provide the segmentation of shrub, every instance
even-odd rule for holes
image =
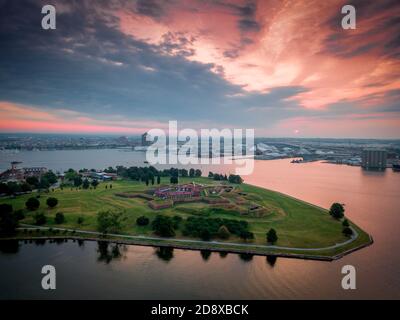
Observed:
[[[340,219],[344,217],[344,212],[345,210],[343,205],[339,203],[334,203],[331,205],[330,212],[329,210],[330,215],[336,219]]]
[[[277,233],[276,233],[275,229],[271,228],[267,233],[266,236],[268,244],[269,243],[274,244],[278,239]]]
[[[350,237],[353,233],[352,229],[350,227],[346,227],[342,229],[344,230],[342,231],[345,236]]]
[[[141,216],[137,218],[136,223],[136,224],[140,226],[144,226],[148,225],[150,221],[149,218],[145,217],[146,216]]]
[[[36,198],[32,197],[28,199],[25,204],[27,209],[31,211],[37,210],[39,208],[40,204],[39,200]]]
[[[218,233],[219,238],[224,239],[228,239],[230,237],[230,233],[228,229],[225,225],[223,225],[219,228]]]
[[[80,225],[84,222],[84,218],[81,216],[80,215],[77,219],[77,223]]]
[[[342,226],[345,227],[349,227],[350,225],[347,219],[346,219],[342,222]]]
[[[46,217],[42,212],[37,212],[39,213],[36,213],[33,217],[36,225],[42,225],[46,223],[47,222],[47,218]]]
[[[175,232],[173,226],[173,221],[171,218],[164,216],[158,215],[154,220],[152,223],[152,227],[155,233],[160,236],[165,237],[170,237],[175,236]]]
[[[19,220],[23,220],[25,217],[25,215],[22,209],[20,209],[15,211],[14,210],[14,215],[15,219]]]
[[[53,197],[49,197],[46,202],[46,204],[51,208],[55,208],[53,207],[57,206],[58,202],[58,199]]]
[[[57,212],[55,216],[55,222],[56,224],[60,224],[64,223],[65,219],[65,217],[63,213],[61,212]]]

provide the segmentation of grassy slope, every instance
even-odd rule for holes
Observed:
[[[240,189],[245,192],[256,202],[270,208],[277,208],[270,214],[261,218],[242,216],[238,214],[219,214],[210,216],[233,219],[248,220],[251,230],[257,238],[251,243],[265,245],[265,232],[272,227],[276,229],[279,237],[278,246],[313,248],[329,246],[347,240],[342,234],[341,223],[331,218],[325,210],[319,208],[276,192],[249,185],[241,185]],[[144,227],[138,227],[135,223],[137,216],[145,215],[152,219],[158,214],[173,215],[179,215],[185,218],[192,215],[173,208],[156,211],[149,208],[146,200],[136,198],[132,199],[118,197],[113,194],[117,192],[142,191],[146,189],[145,184],[126,180],[113,182],[113,189],[105,189],[105,183],[101,183],[96,190],[78,190],[67,188],[48,193],[42,193],[40,198],[41,206],[39,210],[44,212],[49,217],[48,225],[54,224],[54,217],[56,212],[63,212],[66,217],[66,223],[58,226],[89,230],[96,230],[96,214],[101,210],[123,210],[125,219],[124,227],[121,233],[136,235],[152,235],[150,226]],[[24,209],[26,200],[33,195],[24,195],[13,199],[1,199],[0,203],[11,203],[15,209]],[[360,238],[345,248],[349,249],[360,244],[367,242],[368,235],[360,229],[353,225],[360,234]],[[50,196],[58,197],[59,205],[53,209],[46,208],[45,201]],[[198,203],[177,205],[183,207],[200,209],[206,208],[206,204]],[[195,178],[196,181],[209,184],[214,182],[206,178]],[[85,217],[81,227],[76,223],[79,216]],[[25,223],[33,223],[32,214],[28,214]],[[243,242],[239,239],[230,237],[229,242]],[[329,250],[329,254],[337,253],[344,249]],[[193,179],[180,179],[180,183],[194,180]],[[311,254],[325,254],[328,252],[320,251]],[[161,182],[167,184],[167,179]],[[178,231],[178,238],[182,237]]]

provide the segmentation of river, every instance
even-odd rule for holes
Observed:
[[[358,167],[335,165],[318,162],[291,164],[288,159],[266,161],[256,161],[254,173],[250,176],[245,177],[246,182],[282,192],[324,207],[329,207],[332,202],[337,201],[345,204],[347,216],[374,237],[374,244],[334,262],[323,262],[281,258],[275,259],[257,256],[251,258],[233,254],[222,256],[218,253],[211,253],[176,249],[169,251],[150,247],[132,246],[107,247],[96,242],[31,243],[3,244],[0,250],[0,299],[14,298],[97,299],[287,299],[400,299],[400,234],[398,230],[400,223],[400,199],[399,194],[400,174],[387,170],[383,172],[367,172]],[[70,168],[99,168],[118,165],[142,165],[144,157],[142,153],[117,150],[85,150],[81,151],[62,151],[20,152],[16,154],[1,154],[0,169],[5,170],[13,160],[23,161],[26,166],[43,166],[60,171]],[[41,290],[41,267],[46,264],[55,265],[57,272],[57,289],[52,291]],[[348,264],[353,265],[357,272],[357,290],[343,290],[341,286],[341,268]],[[230,172],[233,168],[221,166],[217,169],[206,166],[203,171]]]

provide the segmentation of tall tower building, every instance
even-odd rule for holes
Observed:
[[[376,149],[372,149],[368,148],[370,149],[364,149],[362,152],[362,167],[365,169],[377,169],[382,170],[386,169],[387,161],[387,152],[384,150]]]

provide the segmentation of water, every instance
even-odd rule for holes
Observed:
[[[276,190],[325,207],[336,201],[345,203],[347,216],[373,236],[374,244],[334,262],[322,262],[279,258],[275,260],[256,256],[249,261],[233,253],[223,258],[217,253],[206,254],[188,250],[161,251],[157,248],[134,246],[119,246],[119,255],[112,255],[113,250],[95,242],[86,242],[82,245],[72,241],[60,244],[52,243],[40,244],[20,242],[18,249],[9,245],[5,248],[14,253],[0,252],[0,298],[66,298],[179,299],[283,299],[364,299],[400,299],[400,293],[399,213],[400,201],[398,194],[400,175],[389,170],[385,172],[366,172],[357,167],[333,165],[317,162],[292,165],[288,159],[270,161],[256,161],[255,172],[246,178],[246,182]],[[132,159],[137,153],[114,150],[92,150],[88,151],[57,151],[22,153],[17,154],[26,166],[41,164],[51,168],[99,168],[111,165],[141,165],[143,158]],[[54,265],[57,270],[57,290],[49,292],[40,289],[41,267],[46,264]],[[355,265],[357,272],[357,289],[345,291],[341,287],[341,267],[347,264]],[[214,172],[227,172],[232,168],[221,167]],[[7,162],[1,159],[0,166]]]

